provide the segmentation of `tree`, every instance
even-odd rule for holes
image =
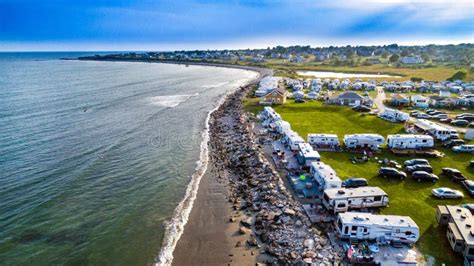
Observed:
[[[462,80],[466,79],[467,75],[467,72],[462,70],[460,71],[459,71],[454,74],[448,79],[449,81]]]
[[[409,55],[409,51],[405,49],[405,51],[404,49],[401,53],[401,57],[402,55],[404,57]]]
[[[423,79],[419,77],[412,77],[409,79],[413,82],[421,82]]]
[[[389,61],[393,63],[397,62],[399,59],[399,55],[395,54],[394,53],[391,57],[390,55]]]
[[[389,53],[385,51],[386,52],[383,52],[381,56],[383,59],[387,59],[388,58],[390,54]]]

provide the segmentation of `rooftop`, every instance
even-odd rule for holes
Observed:
[[[338,199],[339,198],[357,197],[372,196],[380,196],[382,195],[387,196],[387,193],[385,191],[378,187],[360,187],[358,188],[342,188],[326,189],[324,193],[330,198]]]
[[[348,212],[340,213],[339,216],[343,223],[357,224],[369,226],[374,225],[390,226],[409,227],[418,228],[417,224],[408,216],[386,215],[379,215],[368,213]]]

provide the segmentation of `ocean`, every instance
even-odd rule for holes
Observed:
[[[80,265],[86,264],[105,265],[145,265],[170,262],[172,251],[187,218],[200,177],[206,166],[206,123],[210,111],[217,107],[226,94],[257,76],[256,72],[226,68],[146,63],[115,62],[67,61],[58,58],[90,54],[86,53],[0,53],[0,265],[49,265],[53,264]]]

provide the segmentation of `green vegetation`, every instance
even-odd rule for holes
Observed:
[[[400,56],[396,54],[392,54],[394,55],[390,56],[389,61],[393,63],[398,62],[398,61],[400,57]]]
[[[460,265],[459,255],[453,253],[446,238],[446,228],[438,228],[435,218],[435,212],[437,205],[449,204],[453,205],[470,202],[474,202],[468,195],[464,200],[441,200],[431,197],[431,189],[438,187],[449,187],[463,191],[467,195],[461,186],[452,182],[442,175],[437,183],[420,183],[413,181],[409,178],[403,181],[378,178],[377,173],[380,165],[374,157],[368,163],[358,164],[352,164],[350,159],[353,154],[346,152],[321,152],[322,160],[332,166],[343,179],[352,176],[368,178],[370,185],[382,187],[390,196],[390,206],[380,211],[385,214],[406,215],[412,217],[420,228],[421,237],[417,245],[423,253],[436,259],[436,264],[446,263],[446,265]],[[281,114],[282,118],[290,123],[293,129],[305,138],[308,133],[337,133],[341,140],[344,134],[357,133],[377,133],[383,135],[399,133],[403,133],[403,125],[399,123],[390,123],[376,117],[355,112],[346,107],[325,105],[317,101],[298,104],[290,100],[287,104],[275,107],[276,111]],[[468,167],[468,162],[474,158],[469,154],[453,154],[450,150],[438,147],[439,150],[445,153],[446,157],[429,159],[435,174],[440,174],[442,167],[452,167],[457,168],[470,177],[474,177],[474,170]],[[381,154],[377,154],[378,161],[384,158],[392,159],[401,163],[411,157],[404,157],[396,156],[384,150]],[[248,99],[244,104],[246,110],[256,113],[262,108],[255,105],[255,101]]]
[[[467,72],[465,71],[459,71],[452,75],[448,80],[452,81],[457,80],[465,80],[467,76]]]

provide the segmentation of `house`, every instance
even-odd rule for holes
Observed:
[[[343,239],[374,240],[379,240],[394,241],[411,244],[416,242],[420,236],[419,228],[415,222],[408,216],[384,215],[380,215],[368,213],[351,212],[339,213],[336,222],[336,235]]]
[[[299,146],[299,151],[297,157],[298,162],[302,165],[310,167],[311,166],[313,162],[319,162],[320,160],[320,156],[318,152],[312,149],[314,148],[309,144],[307,143],[300,143]]]
[[[434,146],[434,142],[433,137],[427,135],[405,134],[399,134],[395,135],[387,135],[387,145],[389,148],[402,149],[414,149],[431,148]]]
[[[409,98],[402,94],[394,93],[396,94],[392,94],[390,101],[391,104],[397,106],[404,106],[409,105],[410,102]]]
[[[336,134],[308,134],[308,143],[312,145],[317,148],[326,149],[333,149],[339,147],[340,145],[338,137]]]
[[[344,136],[344,144],[347,148],[352,149],[364,149],[368,148],[372,150],[376,150],[378,149],[380,145],[384,144],[384,137],[380,135],[376,134],[349,134]]]
[[[335,213],[344,212],[353,209],[358,209],[379,207],[383,207],[387,206],[389,202],[389,198],[386,192],[378,187],[367,187],[349,188],[333,188],[324,190],[322,203],[326,209]]]
[[[328,165],[322,162],[312,162],[310,168],[310,172],[314,179],[320,186],[323,190],[331,188],[341,188],[342,184],[342,180],[338,177],[334,169]]]
[[[446,235],[453,251],[461,254],[465,259],[474,260],[474,217],[468,209],[457,206],[442,205],[437,208],[436,218],[439,224],[447,227],[447,231]]]
[[[412,102],[414,106],[421,108],[428,108],[429,104],[429,99],[421,95],[415,95],[411,96],[411,102]]]
[[[279,87],[274,89],[273,89],[266,94],[261,97],[260,105],[261,104],[271,104],[269,105],[276,104],[283,104],[286,102],[287,96],[287,91],[284,89]]]
[[[363,104],[363,102],[364,98],[360,95],[354,92],[350,91],[346,91],[337,96],[332,98],[328,100],[328,103],[333,104],[344,105],[353,106],[357,106]]]
[[[420,64],[424,63],[424,60],[420,57],[422,56],[405,56],[407,57],[402,57],[400,61],[404,64]]]
[[[305,95],[303,91],[299,90],[294,92],[293,93],[292,95],[294,99],[300,99],[298,100],[304,99]]]

